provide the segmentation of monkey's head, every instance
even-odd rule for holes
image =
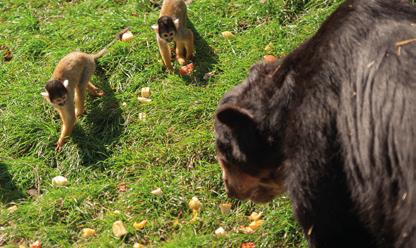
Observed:
[[[45,87],[46,91],[41,93],[41,94],[47,101],[56,106],[61,107],[65,105],[67,98],[68,91],[67,90],[68,84],[68,80],[60,81],[62,80],[51,80],[49,81],[48,81]]]
[[[152,28],[158,33],[159,37],[169,43],[173,41],[177,32],[179,22],[179,18],[174,20],[169,16],[163,16],[158,19],[158,21],[157,25],[152,25]]]
[[[226,191],[229,196],[243,200],[250,199],[256,202],[268,202],[285,190],[284,181],[286,177],[285,168],[286,161],[283,155],[282,144],[284,128],[284,108],[277,103],[271,103],[271,98],[266,94],[273,94],[275,101],[279,96],[272,87],[277,87],[273,78],[275,71],[279,68],[281,61],[270,63],[264,63],[253,66],[247,80],[230,91],[220,101],[216,114],[215,126],[217,159],[221,167]]]

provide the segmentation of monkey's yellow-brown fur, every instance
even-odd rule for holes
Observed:
[[[58,111],[62,121],[62,129],[57,145],[58,151],[62,146],[66,137],[70,135],[75,124],[76,118],[83,114],[85,110],[84,106],[86,90],[88,90],[91,95],[98,96],[103,96],[104,92],[100,90],[89,81],[96,68],[95,59],[100,56],[92,55],[80,52],[73,52],[61,59],[53,73],[51,79],[56,80],[68,80],[66,105],[62,106],[55,106],[56,110]]]
[[[176,32],[172,40],[176,43],[176,57],[179,64],[184,65],[192,58],[194,46],[194,37],[193,33],[190,29],[186,27],[187,18],[187,6],[183,0],[164,0],[162,6],[159,17],[170,17],[174,20],[174,24],[176,28]],[[172,71],[173,69],[171,62],[171,56],[169,47],[168,42],[160,37],[160,34],[157,25],[153,25],[153,29],[155,29],[160,53],[162,57],[164,64],[168,70]]]
[[[54,107],[58,112],[62,121],[62,127],[59,139],[56,145],[56,150],[60,150],[65,142],[65,138],[70,135],[76,122],[77,117],[83,114],[85,110],[85,102],[86,90],[93,96],[103,96],[104,92],[92,84],[90,80],[96,69],[96,60],[107,52],[107,48],[117,41],[121,39],[123,33],[127,32],[129,29],[124,29],[116,35],[116,38],[103,49],[95,54],[89,54],[81,52],[72,52],[60,60],[46,86],[46,92],[41,93]]]

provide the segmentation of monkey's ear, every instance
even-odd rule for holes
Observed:
[[[231,129],[233,129],[245,127],[255,124],[254,118],[253,118],[252,114],[250,114],[248,110],[239,107],[234,105],[226,104],[218,109],[216,116],[217,120]]]
[[[159,25],[155,24],[150,27],[156,32],[158,32],[158,26]]]
[[[178,18],[174,20],[174,24],[177,29],[179,29],[179,19]]]
[[[69,82],[67,78],[66,80],[64,80],[63,84],[65,88],[68,88]]]

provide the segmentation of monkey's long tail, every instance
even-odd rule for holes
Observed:
[[[122,35],[130,29],[126,28],[116,34],[116,37],[108,44],[102,49],[98,52],[92,55],[95,60],[96,60],[106,54],[109,48],[115,43],[120,40],[121,40]]]
[[[113,40],[102,49],[98,52],[92,55],[94,58],[96,60],[104,55],[108,52],[108,48],[110,48],[114,43],[118,41],[118,39],[115,39]]]

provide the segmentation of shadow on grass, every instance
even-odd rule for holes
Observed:
[[[8,170],[7,165],[2,162],[0,162],[0,200],[1,202],[6,204],[15,201],[24,197],[26,196],[16,187],[16,186],[13,182],[12,177],[9,173]]]
[[[117,100],[116,99],[114,93],[108,83],[108,79],[102,69],[98,66],[95,74],[97,79],[96,85],[104,91],[106,95],[100,98],[88,99],[92,103],[88,105],[87,113],[85,117],[87,121],[88,128],[84,129],[77,126],[72,138],[79,148],[82,162],[85,165],[99,165],[99,162],[104,160],[110,156],[113,152],[112,145],[118,141],[122,132],[124,120],[122,116],[122,111]]]
[[[192,61],[194,64],[194,70],[191,76],[183,76],[184,80],[191,84],[194,84],[204,86],[208,83],[208,80],[204,79],[205,74],[212,71],[214,67],[214,65],[218,63],[218,55],[216,55],[214,51],[196,29],[191,21],[188,19],[187,27],[191,29],[194,35],[194,55]]]

